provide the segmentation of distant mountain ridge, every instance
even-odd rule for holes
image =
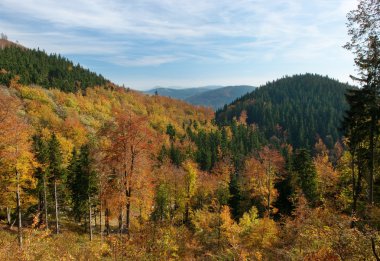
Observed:
[[[196,94],[186,99],[186,101],[192,104],[197,105],[201,105],[211,107],[216,110],[221,108],[225,105],[230,103],[236,99],[248,93],[250,93],[256,89],[256,87],[245,85],[239,86],[229,86],[212,90],[207,91],[199,94]]]
[[[219,88],[221,88],[224,86],[204,86],[200,87],[192,87],[188,88],[174,87],[156,87],[147,91],[144,92],[150,94],[155,94],[157,93],[158,95],[184,100],[196,94],[198,94],[211,90]]]
[[[251,86],[247,85],[231,86],[207,86],[181,89],[173,88],[158,87],[144,92],[151,95],[156,94],[161,96],[165,96],[169,97],[183,100],[195,105],[199,105],[213,108],[215,110],[221,108],[225,105],[230,103],[241,96],[254,91],[256,87]]]

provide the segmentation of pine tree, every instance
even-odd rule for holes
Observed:
[[[74,218],[77,222],[80,222],[82,217],[83,217],[83,208],[82,204],[83,200],[83,196],[81,194],[81,189],[82,183],[81,176],[82,176],[80,172],[81,172],[78,152],[77,151],[75,147],[72,152],[71,160],[70,160],[68,168],[68,183],[71,194],[71,198],[72,210]]]
[[[292,171],[296,175],[296,179],[298,184],[306,198],[311,205],[315,205],[319,199],[317,187],[317,174],[316,169],[309,152],[305,149],[300,149],[296,151],[293,157]]]
[[[59,215],[58,192],[58,183],[62,182],[63,176],[62,159],[62,155],[61,151],[60,144],[55,134],[56,133],[53,133],[49,141],[49,173],[50,177],[53,181],[55,212],[55,219],[56,223],[55,226],[57,235],[59,232]]]
[[[36,173],[39,180],[39,185],[40,189],[38,190],[43,193],[42,194],[39,198],[43,198],[42,203],[43,201],[43,205],[45,224],[45,228],[49,230],[48,219],[48,213],[47,190],[47,174],[48,170],[47,170],[49,159],[49,151],[48,144],[45,142],[40,134],[33,136],[33,149],[35,156],[36,154],[36,159],[39,165],[37,169],[36,168]]]
[[[72,158],[69,165],[69,171],[71,178],[70,186],[72,202],[73,206],[73,213],[76,220],[79,221],[88,214],[87,218],[90,236],[90,240],[92,240],[92,207],[94,203],[94,196],[96,195],[97,191],[98,184],[97,179],[96,172],[91,169],[92,165],[90,156],[89,145],[83,145],[80,150],[79,156],[74,148],[72,155]]]
[[[368,142],[367,156],[368,158],[368,203],[373,205],[374,201],[373,190],[376,158],[377,136],[380,132],[380,125],[379,121],[380,113],[380,31],[380,2],[376,0],[361,0],[356,10],[354,10],[348,13],[348,33],[351,37],[350,41],[346,43],[345,48],[353,52],[355,56],[355,62],[359,75],[351,77],[362,85],[362,89],[358,91],[349,93],[349,99],[350,109],[344,123],[349,138],[354,139],[352,129],[356,127],[369,130],[366,132],[360,132],[361,139]]]

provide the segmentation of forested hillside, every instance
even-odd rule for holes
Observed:
[[[20,77],[19,81],[23,84],[35,84],[47,88],[56,88],[68,92],[74,92],[80,90],[84,90],[88,87],[91,87],[99,85],[104,85],[109,82],[102,76],[83,68],[78,63],[77,65],[58,54],[48,54],[40,50],[32,50],[8,41],[2,45],[6,48],[0,48],[0,84],[7,85],[11,82],[9,81],[16,76]]]
[[[306,149],[293,150],[291,145],[279,138],[268,141],[260,131],[247,123],[243,117],[227,126],[219,127],[212,124],[213,112],[165,97],[144,95],[115,86],[88,88],[86,92],[68,93],[55,89],[48,90],[40,87],[23,85],[13,78],[8,86],[0,88],[0,185],[0,216],[3,220],[0,241],[0,257],[5,260],[23,258],[53,260],[59,257],[78,259],[180,259],[232,258],[275,259],[344,257],[367,258],[372,256],[370,243],[363,232],[351,227],[351,220],[347,214],[351,208],[350,154],[339,144],[329,151],[320,139],[315,145],[314,158]],[[371,212],[366,216],[378,224],[378,216]],[[358,207],[362,207],[363,192],[359,192]],[[24,246],[17,249],[16,230],[19,245]]]
[[[296,148],[302,147],[311,148],[320,136],[330,149],[334,144],[342,135],[339,129],[345,112],[348,107],[345,97],[346,90],[354,87],[339,82],[326,77],[310,74],[287,77],[265,84],[255,91],[240,98],[216,112],[216,121],[221,125],[229,124],[234,118],[237,119],[243,115],[246,119],[247,124],[254,124],[265,133],[266,137],[270,138],[274,135],[283,137]]]
[[[56,89],[49,90],[34,86],[26,86],[13,79],[8,87],[2,87],[0,93],[0,165],[0,207],[0,216],[4,220],[0,243],[0,257],[6,260],[36,258],[53,260],[59,257],[79,259],[135,259],[139,260],[169,258],[189,259],[250,257],[254,259],[264,257],[269,259],[336,256],[344,245],[345,251],[341,256],[371,257],[371,246],[362,233],[350,227],[350,220],[344,213],[350,210],[348,154],[344,154],[339,146],[329,152],[321,140],[315,146],[317,153],[314,158],[305,150],[292,151],[291,145],[277,141],[267,142],[259,131],[240,119],[229,126],[219,127],[212,125],[213,112],[165,97],[147,96],[120,88],[90,88],[84,93],[66,93]],[[17,245],[12,226],[16,221],[20,251],[12,251]],[[310,231],[324,231],[310,238]],[[339,237],[340,233],[345,233],[344,241]],[[276,223],[279,218],[287,225]]]
[[[0,260],[379,260],[380,250],[380,72],[379,3],[374,1],[361,0],[358,9],[349,13],[349,33],[352,39],[345,47],[355,54],[360,88],[354,88],[322,76],[310,74],[287,77],[271,82],[240,98],[215,114],[211,109],[191,105],[185,102],[158,95],[147,95],[118,86],[60,56],[13,46],[1,49],[0,120]]]

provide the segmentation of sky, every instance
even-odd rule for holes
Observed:
[[[342,47],[348,40],[346,25],[346,14],[351,10],[356,8],[357,0],[63,0],[0,0],[0,31],[6,34],[9,40],[16,41],[29,48],[40,48],[49,53],[58,53],[83,66],[102,75],[116,83],[140,90],[144,90],[160,86],[191,87],[210,85],[248,85],[259,86],[283,76],[309,72],[329,76],[344,82],[350,82],[349,74],[354,74],[353,55]]]

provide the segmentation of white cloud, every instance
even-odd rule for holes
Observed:
[[[177,62],[196,61],[208,63],[237,63],[245,61],[253,61],[259,63],[297,62],[302,63],[314,59],[331,63],[331,54],[336,54],[339,59],[351,59],[350,53],[345,54],[341,47],[347,40],[345,24],[345,14],[356,7],[356,0],[228,0],[67,0],[63,1],[51,0],[0,0],[0,26],[10,38],[15,37],[27,46],[44,48],[49,52],[58,52],[65,55],[70,54],[96,55],[96,59],[126,67],[158,66],[162,64]]]
[[[179,59],[179,58],[175,56],[165,56],[159,55],[155,56],[151,55],[153,56],[145,56],[136,58],[132,58],[127,56],[114,56],[106,58],[105,59],[107,62],[123,66],[131,67],[146,66],[154,66],[168,63],[176,61],[180,60]]]

